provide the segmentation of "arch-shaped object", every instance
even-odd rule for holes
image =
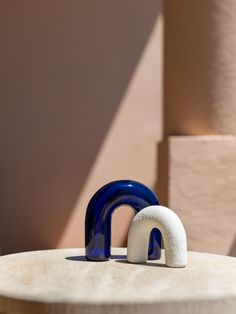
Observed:
[[[132,207],[135,213],[137,213],[144,208],[151,205],[158,205],[159,203],[157,198],[153,192],[144,185],[138,182],[130,180],[118,180],[105,185],[96,192],[89,202],[87,209],[85,223],[85,240],[86,256],[88,260],[99,261],[108,260],[110,256],[111,236],[111,220],[114,210],[121,205],[128,205]],[[159,230],[153,230],[150,236],[149,255],[149,259],[159,259],[161,255],[161,235]]]
[[[127,258],[130,263],[143,263],[147,262],[148,242],[150,231],[154,228],[158,228],[162,235],[164,243],[166,265],[170,267],[185,267],[187,264],[187,243],[185,230],[181,221],[177,215],[170,209],[162,206],[149,206],[140,211],[134,218],[129,229],[128,240]]]

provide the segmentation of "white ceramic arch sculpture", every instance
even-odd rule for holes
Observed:
[[[185,230],[181,221],[177,215],[169,208],[161,206],[150,206],[145,208],[135,215],[130,227],[128,237],[127,260],[132,263],[143,263],[147,262],[148,248],[150,233],[153,228],[158,228],[162,235],[164,243],[166,265],[170,267],[185,267],[187,264],[187,243]]]

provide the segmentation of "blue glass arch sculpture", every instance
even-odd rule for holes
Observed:
[[[99,261],[104,261],[110,259],[111,235],[111,220],[114,210],[121,205],[128,205],[132,207],[135,213],[148,206],[155,205],[159,205],[158,199],[152,191],[144,185],[138,182],[130,180],[120,180],[112,182],[105,185],[96,192],[89,202],[87,209],[85,223],[85,239],[86,257],[88,260]],[[155,229],[151,232],[149,244],[149,259],[159,259],[161,255],[161,232],[157,229]]]

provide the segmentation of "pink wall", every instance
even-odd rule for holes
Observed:
[[[0,124],[1,128],[0,137],[0,185],[0,249],[2,253],[60,246],[82,246],[84,217],[86,205],[93,193],[104,183],[119,178],[132,178],[143,182],[152,187],[156,180],[156,148],[161,136],[161,123],[162,23],[160,2],[155,0],[101,1],[78,0],[23,1],[3,0],[0,4],[0,37],[1,41],[0,58]],[[117,245],[123,242],[125,235],[130,214],[124,209],[115,214],[113,243]]]

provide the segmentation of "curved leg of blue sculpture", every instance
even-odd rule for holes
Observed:
[[[132,207],[135,213],[148,206],[155,205],[159,205],[158,199],[152,191],[144,185],[138,182],[129,180],[119,180],[107,184],[97,191],[91,199],[88,205],[86,214],[85,225],[85,238],[86,256],[88,260],[99,261],[103,261],[108,260],[110,256],[111,238],[111,220],[114,210],[121,205],[128,205]],[[161,234],[159,230],[155,229],[151,233],[149,247],[149,259],[159,259],[161,255]]]

